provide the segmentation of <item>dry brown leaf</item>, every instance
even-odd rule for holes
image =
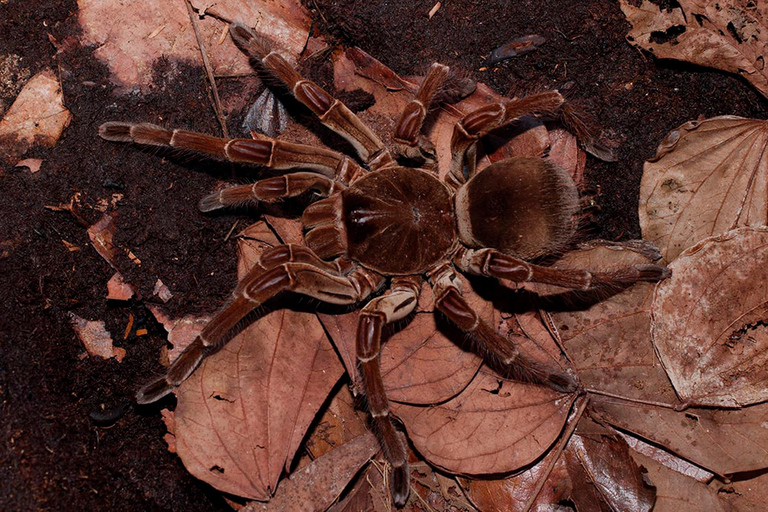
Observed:
[[[71,113],[64,107],[62,90],[57,78],[53,71],[47,68],[34,76],[23,88],[11,106],[0,121],[0,136],[2,151],[0,155],[10,161],[23,154],[34,144],[53,147],[72,118]]]
[[[654,285],[647,283],[638,283],[612,296],[607,290],[585,295],[581,292],[563,292],[560,288],[538,285],[528,287],[540,294],[550,294],[550,298],[558,307],[548,313],[553,327],[585,387],[590,390],[633,399],[677,404],[679,401],[654,351],[650,336],[650,307]],[[646,264],[652,261],[648,256],[655,254],[646,244],[638,243],[619,244],[604,242],[595,242],[579,250],[568,253],[553,265],[559,268],[602,270],[611,270],[627,265]]]
[[[367,431],[365,423],[355,409],[355,401],[347,386],[341,385],[316,423],[313,430],[304,445],[307,451],[314,460],[347,442],[361,435]]]
[[[164,303],[169,301],[173,296],[169,288],[159,279],[158,279],[155,284],[153,291],[153,294],[162,300]]]
[[[634,451],[630,452],[635,461],[646,469],[650,481],[656,488],[656,504],[653,512],[722,512],[726,510],[714,491],[707,485],[668,468],[652,459]]]
[[[768,328],[764,324],[768,302],[765,292],[766,272],[768,268],[768,228],[742,228],[720,236],[705,240],[682,253],[670,266],[672,277],[658,285],[652,305],[652,339],[663,365],[681,399],[695,405],[738,407],[765,401],[768,396]]]
[[[88,228],[88,234],[95,249],[114,269],[119,271],[116,262],[117,253],[113,241],[114,236],[116,229],[116,219],[117,215],[114,212],[110,214],[104,214],[98,222]]]
[[[510,472],[529,464],[547,451],[560,434],[574,398],[539,386],[504,380],[488,369],[482,369],[464,391],[450,401],[428,408],[392,403],[392,410],[405,424],[409,438],[418,451],[431,463],[452,473],[466,475]]]
[[[17,162],[14,167],[25,167],[29,169],[29,172],[33,174],[39,171],[43,162],[43,159],[33,158],[27,158]]]
[[[253,502],[244,508],[243,512],[281,512],[286,511],[309,512],[321,512],[327,509],[338,497],[357,472],[379,449],[379,445],[374,435],[368,432],[352,440],[329,452],[293,474],[281,483],[273,499],[267,504]]]
[[[106,359],[114,357],[120,363],[126,354],[125,349],[113,346],[111,335],[106,329],[104,321],[90,321],[86,320],[72,312],[69,312],[70,324],[85,347],[89,355],[96,356]]]
[[[764,512],[768,498],[768,472],[763,471],[758,474],[749,474],[733,478],[729,484],[722,484],[719,489],[717,495],[724,507],[729,512]]]
[[[768,144],[768,124],[762,120],[746,119],[733,116],[723,116],[700,121],[690,121],[669,133],[661,143],[654,158],[645,163],[640,195],[639,217],[644,238],[657,244],[667,262],[673,261],[683,250],[710,236],[719,235],[741,226],[760,226],[768,223],[768,159],[765,155]]]
[[[161,323],[168,334],[168,341],[171,345],[171,348],[163,347],[161,353],[160,362],[165,366],[170,366],[202,330],[206,324],[211,320],[211,316],[203,316],[187,315],[181,318],[171,319],[160,306],[150,304],[148,307],[157,321]]]
[[[273,492],[283,471],[288,469],[310,423],[344,370],[314,314],[281,309],[267,314],[250,325],[239,334],[220,352],[206,359],[201,366],[178,390],[178,405],[176,411],[176,442],[178,454],[192,474],[223,491],[249,498],[266,500]],[[249,231],[250,240],[258,239],[262,243],[253,245],[244,243],[240,245],[241,258],[239,267],[241,275],[257,258],[261,249],[278,241],[262,221]]]
[[[669,58],[739,74],[751,82],[764,96],[768,96],[768,71],[765,67],[765,56],[768,50],[768,23],[765,0],[750,2],[735,0],[706,1],[698,0],[680,0],[667,9],[645,0],[637,7],[628,0],[620,0],[621,7],[628,20],[633,26],[627,37],[629,41],[661,58]]]
[[[667,468],[682,474],[702,483],[706,483],[712,480],[714,474],[695,465],[679,457],[666,450],[654,445],[648,443],[638,438],[620,431],[620,434],[626,442],[630,449],[654,460]]]
[[[623,430],[631,432],[660,446],[681,457],[718,475],[723,475],[760,469],[768,467],[768,431],[765,427],[768,423],[768,404],[761,404],[737,410],[720,410],[705,408],[692,408],[682,411],[645,404],[628,402],[594,395],[592,405],[610,423]]]
[[[329,508],[328,512],[392,512],[392,507],[391,500],[388,489],[383,476],[385,469],[381,464],[374,460],[360,476],[354,486],[340,502]]]
[[[421,461],[410,464],[411,486],[411,495],[408,502],[402,512],[420,512],[424,510],[436,510],[456,512],[476,512],[475,508],[466,498],[457,480],[439,473],[426,463]]]
[[[582,418],[576,432],[566,447],[566,455],[572,451],[581,466],[577,468],[573,461],[569,465],[569,473],[574,479],[574,472],[580,470],[585,473],[591,485],[595,486],[600,501],[605,503],[608,510],[634,511],[650,511],[655,501],[655,491],[645,484],[639,469],[630,456],[628,445],[617,432],[593,422],[586,418]],[[585,493],[580,492],[579,486],[575,486],[572,498],[579,510],[594,510],[594,507],[581,507],[579,502]],[[565,460],[572,460],[568,456]]]
[[[137,0],[114,2],[98,0],[80,0],[78,14],[83,31],[83,43],[97,46],[94,55],[109,66],[114,81],[125,93],[138,88],[146,91],[151,84],[153,63],[161,58],[202,64],[200,50],[184,2],[144,2]],[[307,39],[310,19],[298,1],[271,2],[267,0],[222,0],[214,4],[201,0],[192,0],[192,4],[199,12],[209,8],[218,15],[233,21],[240,21],[253,27],[260,33],[272,40],[280,50],[286,50],[286,56],[294,56],[300,53]],[[222,44],[218,43],[226,24],[209,16],[196,21],[215,75],[252,74],[247,58],[235,46],[229,38]]]

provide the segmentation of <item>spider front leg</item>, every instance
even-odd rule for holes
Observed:
[[[286,85],[293,95],[313,112],[322,123],[343,137],[352,145],[363,160],[373,169],[384,167],[394,163],[393,159],[380,139],[353,113],[342,103],[330,95],[315,83],[302,77],[281,55],[271,49],[269,43],[246,26],[239,23],[233,23],[230,28],[230,35],[239,48],[255,60],[259,61],[264,68]]]
[[[492,249],[462,249],[455,255],[454,262],[459,269],[470,274],[505,279],[516,282],[533,282],[558,286],[565,288],[585,290],[600,285],[626,286],[638,282],[656,282],[671,276],[669,269],[661,265],[643,264],[629,266],[610,271],[598,272],[576,269],[564,269],[535,265]]]
[[[430,280],[435,292],[435,306],[440,311],[460,329],[469,335],[476,344],[477,349],[488,363],[503,376],[526,382],[540,384],[562,393],[570,393],[578,389],[578,384],[572,376],[555,368],[529,358],[520,352],[514,342],[515,338],[526,339],[522,336],[514,336],[510,339],[500,335],[482,319],[478,315],[464,299],[460,290],[462,279],[451,269],[450,265],[446,265],[431,276]]]
[[[528,114],[555,112],[566,102],[557,90],[528,96],[520,99],[496,103],[482,107],[466,115],[455,125],[451,143],[452,160],[450,166],[450,175],[455,184],[462,184],[474,176],[476,169],[476,157],[477,141],[492,130],[503,127]]]
[[[380,359],[381,332],[384,325],[404,318],[414,310],[417,304],[420,284],[420,279],[412,277],[393,278],[391,289],[387,294],[368,303],[360,313],[356,341],[356,352],[363,378],[363,383],[375,429],[378,435],[386,459],[392,467],[390,486],[394,503],[398,507],[405,506],[409,493],[409,479],[407,459],[407,448],[394,426],[390,417],[388,402],[381,374]]]
[[[407,158],[423,162],[426,166],[434,165],[437,157],[435,148],[431,141],[420,133],[431,103],[440,86],[447,79],[449,68],[439,63],[433,63],[414,97],[405,107],[396,125],[393,139],[397,143],[400,154]]]
[[[169,393],[191,375],[204,358],[220,350],[231,339],[227,336],[249,313],[283,290],[291,290],[329,303],[347,305],[362,300],[383,283],[383,278],[359,267],[346,276],[338,275],[331,264],[324,262],[307,249],[296,250],[293,246],[280,246],[264,253],[262,257],[263,265],[256,265],[239,283],[233,297],[208,323],[200,333],[171,366],[166,374],[140,389],[136,396],[137,403],[144,404],[156,401]]]

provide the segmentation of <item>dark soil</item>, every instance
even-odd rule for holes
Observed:
[[[0,510],[215,510],[228,508],[216,492],[187,474],[178,458],[167,451],[159,408],[131,409],[109,429],[96,424],[89,415],[125,405],[139,385],[162,370],[157,357],[166,335],[147,310],[155,279],[160,276],[175,294],[166,307],[172,315],[211,312],[221,304],[235,283],[235,241],[225,237],[236,221],[247,221],[245,214],[200,215],[195,203],[221,179],[246,174],[225,164],[187,162],[101,141],[96,135],[98,125],[107,120],[147,121],[219,134],[202,70],[166,60],[155,63],[155,87],[147,96],[115,96],[105,68],[92,57],[92,49],[70,44],[77,37],[76,2],[3,0],[0,24],[0,55],[17,54],[31,75],[46,66],[58,70],[73,121],[55,149],[32,149],[27,156],[46,160],[36,175],[0,162],[0,285],[0,385],[2,446],[0,450]],[[588,159],[585,190],[593,195],[597,207],[589,236],[622,241],[640,236],[636,210],[642,165],[670,129],[699,116],[734,115],[763,118],[767,103],[745,81],[725,74],[674,63],[659,62],[629,46],[624,39],[628,26],[616,2],[607,0],[490,2],[448,1],[430,21],[426,18],[435,1],[381,2],[309,0],[317,30],[343,44],[358,45],[402,75],[421,75],[435,59],[448,64],[510,96],[561,87],[571,100],[593,116],[608,140],[619,143],[616,164]],[[140,271],[125,260],[119,268],[147,299],[115,304],[105,299],[106,283],[115,271],[93,249],[85,229],[102,215],[93,205],[117,192],[125,195],[116,209],[119,216],[118,245],[132,248],[142,259]],[[123,362],[81,357],[84,349],[67,321],[69,311],[88,319],[103,319],[117,344],[128,351]],[[537,51],[482,70],[488,53],[507,41],[528,34],[540,34],[548,41]],[[226,101],[244,93],[248,85],[232,80],[221,84]],[[76,192],[82,195],[76,214],[46,209],[47,205],[67,204]],[[240,112],[231,111],[230,130],[239,135]],[[14,97],[0,88],[0,99],[8,106]],[[129,314],[137,320],[124,340]],[[58,56],[48,34],[61,46]],[[61,240],[80,248],[70,252]]]

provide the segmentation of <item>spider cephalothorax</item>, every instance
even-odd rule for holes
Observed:
[[[596,273],[539,266],[525,260],[562,251],[574,232],[574,216],[579,201],[571,177],[555,165],[542,159],[517,157],[500,161],[476,173],[475,150],[478,138],[527,114],[556,114],[562,111],[564,100],[556,90],[485,106],[466,115],[455,127],[451,145],[451,169],[445,182],[436,177],[434,147],[419,133],[429,107],[449,68],[434,63],[413,98],[406,106],[396,126],[394,138],[399,155],[421,162],[421,167],[399,166],[380,139],[340,102],[303,77],[247,27],[233,23],[231,34],[236,43],[269,73],[287,86],[295,97],[315,113],[321,122],[351,142],[364,165],[334,151],[267,138],[229,140],[181,130],[167,130],[156,125],[109,122],[100,127],[104,139],[192,150],[228,160],[280,169],[307,169],[221,190],[200,201],[203,212],[248,201],[268,202],[312,191],[323,197],[304,210],[305,245],[281,245],[266,251],[258,263],[239,283],[233,297],[177,359],[165,375],[141,389],[136,396],[139,403],[155,402],[187,379],[205,357],[221,348],[233,328],[250,312],[284,289],[336,304],[354,304],[365,300],[388,282],[388,291],[366,303],[360,313],[355,346],[372,419],[385,455],[392,466],[391,488],[394,502],[401,507],[408,497],[407,451],[390,418],[378,360],[383,325],[405,318],[415,309],[423,278],[434,288],[435,307],[476,342],[476,347],[500,372],[566,393],[579,389],[574,376],[527,358],[516,349],[515,340],[497,334],[462,298],[460,272],[520,282],[536,282],[583,290],[598,284],[625,284],[662,279],[669,271],[658,265],[637,265],[610,272]]]

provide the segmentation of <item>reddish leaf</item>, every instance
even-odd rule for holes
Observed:
[[[357,47],[353,47],[346,50],[346,56],[351,59],[355,67],[355,72],[381,85],[390,91],[397,91],[405,89],[415,93],[417,85],[403,79],[382,63]]]
[[[82,342],[88,354],[106,359],[114,357],[120,363],[126,354],[125,349],[113,346],[111,335],[106,329],[104,321],[89,321],[82,318],[72,312],[69,312],[70,324],[73,328]]]
[[[722,512],[726,510],[714,491],[706,485],[666,467],[650,458],[635,452],[631,452],[634,459],[646,469],[649,479],[656,488],[656,504],[653,512]],[[747,509],[738,509],[743,511]]]
[[[484,474],[510,472],[529,464],[546,452],[561,432],[574,397],[560,394],[539,386],[504,380],[488,370],[483,368],[464,391],[450,401],[428,408],[393,403],[392,410],[405,424],[409,438],[420,453],[430,462],[450,472],[458,474]]]
[[[643,441],[631,435],[620,432],[620,434],[631,450],[650,458],[668,468],[703,483],[709,482],[714,476],[714,474],[688,462],[666,450]]]
[[[244,508],[244,512],[269,511],[281,512],[286,511],[318,512],[326,510],[338,497],[356,473],[378,450],[379,446],[373,434],[368,432],[344,444],[312,462],[283,481],[273,499],[268,504],[252,503]]]
[[[679,396],[692,404],[733,407],[757,403],[768,399],[768,331],[764,323],[768,306],[764,286],[768,264],[768,228],[742,228],[718,237],[705,240],[681,254],[670,266],[673,273],[671,278],[659,284],[653,302],[653,341],[662,362]]]
[[[717,474],[722,475],[765,468],[768,464],[768,431],[765,427],[768,422],[768,404],[761,404],[738,410],[718,410],[699,408],[692,408],[685,411],[677,411],[667,408],[594,396],[592,400],[593,406],[615,426],[634,433],[684,458]]]
[[[282,309],[265,315],[245,329],[220,352],[205,360],[201,366],[178,390],[178,405],[176,411],[176,435],[177,451],[191,473],[223,491],[255,499],[267,499],[275,488],[282,472],[289,467],[307,428],[343,370],[316,317],[312,314]],[[251,243],[255,238],[263,242],[258,248],[244,241],[240,246],[244,259],[254,258],[258,249],[277,241],[262,222],[249,231]],[[243,262],[241,272],[248,266]]]

